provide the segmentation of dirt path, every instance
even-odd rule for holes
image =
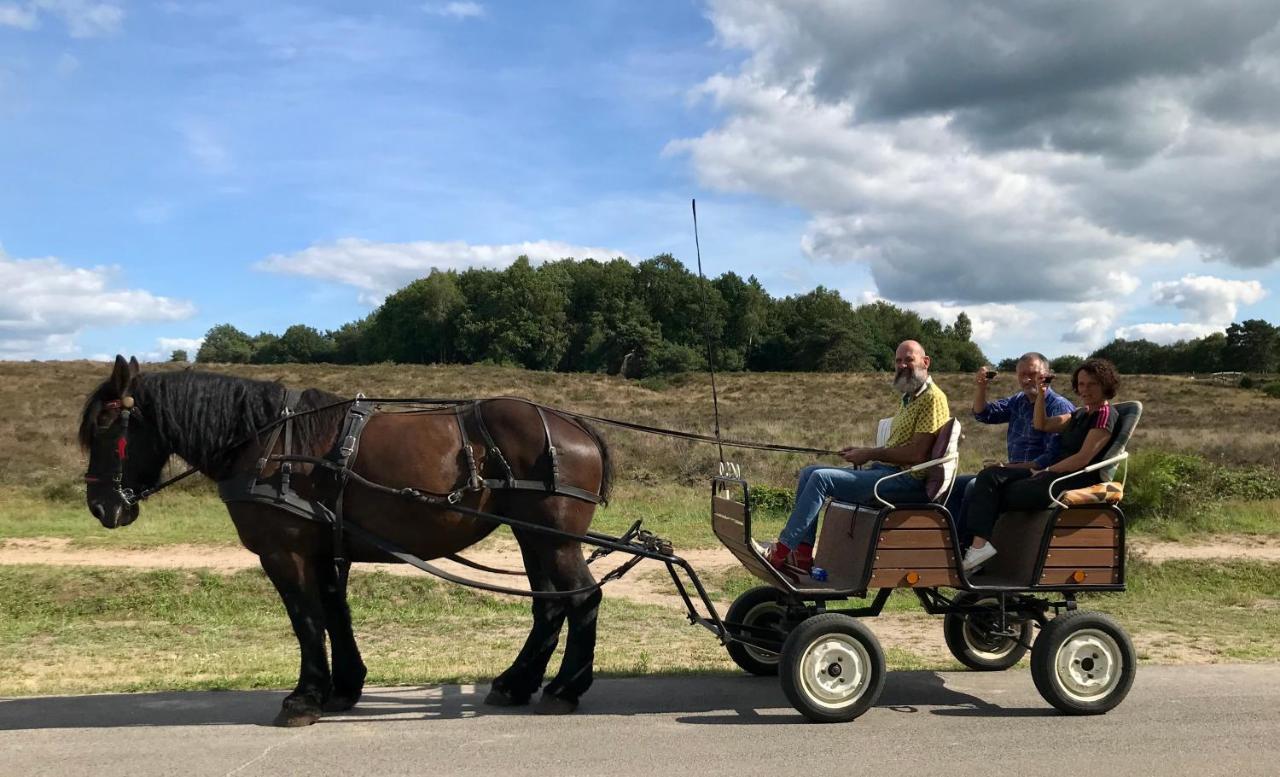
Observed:
[[[151,549],[80,548],[61,538],[0,540],[0,565],[28,564],[109,567],[137,569],[201,569],[227,574],[258,567],[257,558],[243,548],[175,545]],[[1280,537],[1227,537],[1204,543],[1135,541],[1131,548],[1156,563],[1177,559],[1246,559],[1280,562]],[[909,647],[910,652],[926,660],[943,661],[950,659],[938,620],[921,613],[886,613],[876,620],[875,631],[885,646]],[[664,568],[655,562],[645,561],[628,576],[609,584],[605,595],[634,602],[684,610]],[[1134,636],[1139,652],[1161,663],[1211,663],[1218,659],[1213,648],[1154,633]],[[519,569],[522,561],[513,541],[491,541],[465,555],[473,561],[496,568]],[[699,549],[679,553],[703,576],[739,568],[735,559],[724,549]],[[476,572],[448,561],[439,561],[439,566],[471,578],[510,587],[524,587],[524,578]],[[417,570],[404,564],[365,564],[355,567],[354,575],[376,570],[397,575],[423,575]],[[617,555],[598,562],[601,570],[611,569],[618,561]],[[722,615],[729,602],[716,602]]]

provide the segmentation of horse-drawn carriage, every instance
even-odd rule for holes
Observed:
[[[1125,632],[1108,617],[1076,609],[1078,593],[1124,589],[1124,518],[1107,488],[1093,504],[1068,491],[1052,509],[1003,518],[993,539],[1002,551],[980,576],[966,576],[958,561],[959,538],[943,504],[954,474],[959,425],[953,422],[936,458],[911,470],[933,469],[932,502],[871,508],[833,503],[827,509],[816,561],[830,572],[827,581],[777,571],[753,543],[750,486],[736,471],[712,479],[712,530],[747,569],[767,584],[742,594],[722,619],[693,568],[665,542],[635,525],[620,538],[588,531],[594,507],[607,498],[611,469],[607,447],[585,420],[709,441],[705,436],[675,433],[548,408],[523,400],[344,399],[317,391],[286,391],[279,384],[196,372],[141,375],[138,364],[118,357],[112,375],[89,396],[81,419],[80,440],[89,453],[86,496],[90,511],[109,529],[135,521],[141,500],[198,471],[217,481],[244,546],[259,555],[292,620],[302,658],[298,686],[284,700],[277,724],[304,725],[358,703],[366,673],[353,633],[346,597],[347,570],[352,561],[403,561],[456,582],[466,582],[423,561],[455,554],[503,524],[511,528],[521,547],[531,590],[522,591],[477,583],[476,587],[533,597],[533,626],[512,666],[496,679],[486,702],[501,705],[525,704],[542,687],[541,712],[570,712],[591,683],[599,589],[646,558],[665,565],[694,622],[713,630],[739,665],[755,675],[780,674],[787,698],[812,721],[851,720],[873,706],[885,682],[885,661],[876,638],[857,618],[877,615],[896,588],[911,588],[929,613],[943,615],[947,643],[960,662],[976,669],[1008,669],[1030,648],[1035,685],[1052,705],[1072,714],[1104,713],[1124,699],[1134,676],[1134,650]],[[1142,407],[1132,402],[1116,405],[1120,420],[1105,459],[1087,469],[1115,471]],[[632,557],[596,582],[586,564],[616,550]],[[566,621],[568,634],[561,671],[543,688],[548,662]],[[192,468],[161,483],[163,466],[172,454],[185,458]],[[878,590],[870,606],[834,610],[830,604],[866,596]],[[583,544],[599,549],[587,561],[579,551]]]
[[[1002,552],[980,572],[967,574],[961,566],[957,530],[943,504],[954,479],[959,423],[953,421],[940,436],[937,458],[914,467],[910,471],[932,470],[928,503],[894,505],[880,498],[880,508],[829,502],[813,563],[827,572],[826,580],[816,580],[797,569],[779,570],[770,565],[752,539],[751,491],[748,483],[734,472],[721,473],[712,483],[713,532],[747,569],[766,584],[739,595],[720,624],[730,657],[753,675],[779,675],[787,698],[803,715],[816,722],[853,720],[874,705],[885,683],[885,658],[876,637],[858,618],[879,615],[894,589],[910,588],[928,613],[942,616],[945,642],[956,659],[971,669],[987,671],[1011,668],[1030,650],[1032,678],[1046,702],[1069,714],[1101,714],[1120,704],[1132,684],[1136,662],[1130,638],[1111,617],[1076,608],[1080,593],[1124,590],[1125,523],[1117,502],[1123,486],[1107,482],[1128,456],[1124,448],[1142,412],[1140,402],[1118,403],[1119,423],[1105,458],[1076,474],[1104,470],[1102,487],[1058,494],[1051,509],[1003,514],[992,541]],[[838,610],[830,605],[865,596],[877,592],[869,605]]]

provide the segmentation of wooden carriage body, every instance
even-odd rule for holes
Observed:
[[[824,514],[814,562],[828,573],[825,582],[776,570],[766,562],[752,543],[749,485],[735,478],[716,478],[713,497],[713,532],[752,574],[771,585],[805,599],[821,600],[862,596],[872,589],[949,587],[962,590],[1021,592],[1047,591],[1070,592],[1124,590],[1124,513],[1115,505],[1104,504],[1004,513],[992,541],[1002,551],[980,573],[966,575],[960,564],[957,533],[946,509],[936,503],[878,508],[829,502]]]

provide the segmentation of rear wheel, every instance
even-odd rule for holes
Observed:
[[[825,613],[808,618],[792,631],[784,644],[781,656],[780,677],[783,690],[791,704],[808,719],[815,722],[845,722],[859,717],[874,705],[883,690],[886,672],[884,655],[877,639],[868,628],[851,616],[838,613]]]
[[[725,618],[726,624],[740,624],[776,632],[777,648],[779,652],[787,635],[786,624],[786,609],[781,591],[769,586],[760,586],[749,590],[738,597],[729,608]],[[743,643],[731,641],[727,643],[727,651],[736,664],[749,673],[759,676],[772,676],[778,674],[779,653]],[[730,635],[763,636],[755,631],[735,630],[730,626]]]
[[[1016,665],[1026,653],[1032,638],[1033,626],[1030,620],[1006,617],[1006,625],[1017,634],[1016,638],[993,633],[999,626],[999,599],[994,596],[971,593],[963,593],[954,600],[955,605],[982,609],[966,613],[946,613],[943,626],[945,641],[953,656],[965,666],[978,671],[1002,671]]]
[[[1127,633],[1110,617],[1100,613],[1076,610],[1066,612],[1048,622],[1032,647],[1031,672],[1037,688],[1045,700],[1064,713],[1076,715],[1102,714],[1114,708],[1123,700],[1131,688],[1136,668],[1134,649]]]

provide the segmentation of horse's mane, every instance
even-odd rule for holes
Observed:
[[[229,476],[240,444],[252,439],[255,433],[279,419],[284,399],[284,386],[278,382],[257,380],[201,371],[188,370],[168,373],[144,373],[137,378],[134,391],[140,414],[156,431],[165,446],[214,479]],[[300,416],[294,421],[295,449],[319,454],[330,443],[347,408],[347,404],[338,396],[315,389],[306,389],[294,410],[299,411],[340,403],[331,409]]]

